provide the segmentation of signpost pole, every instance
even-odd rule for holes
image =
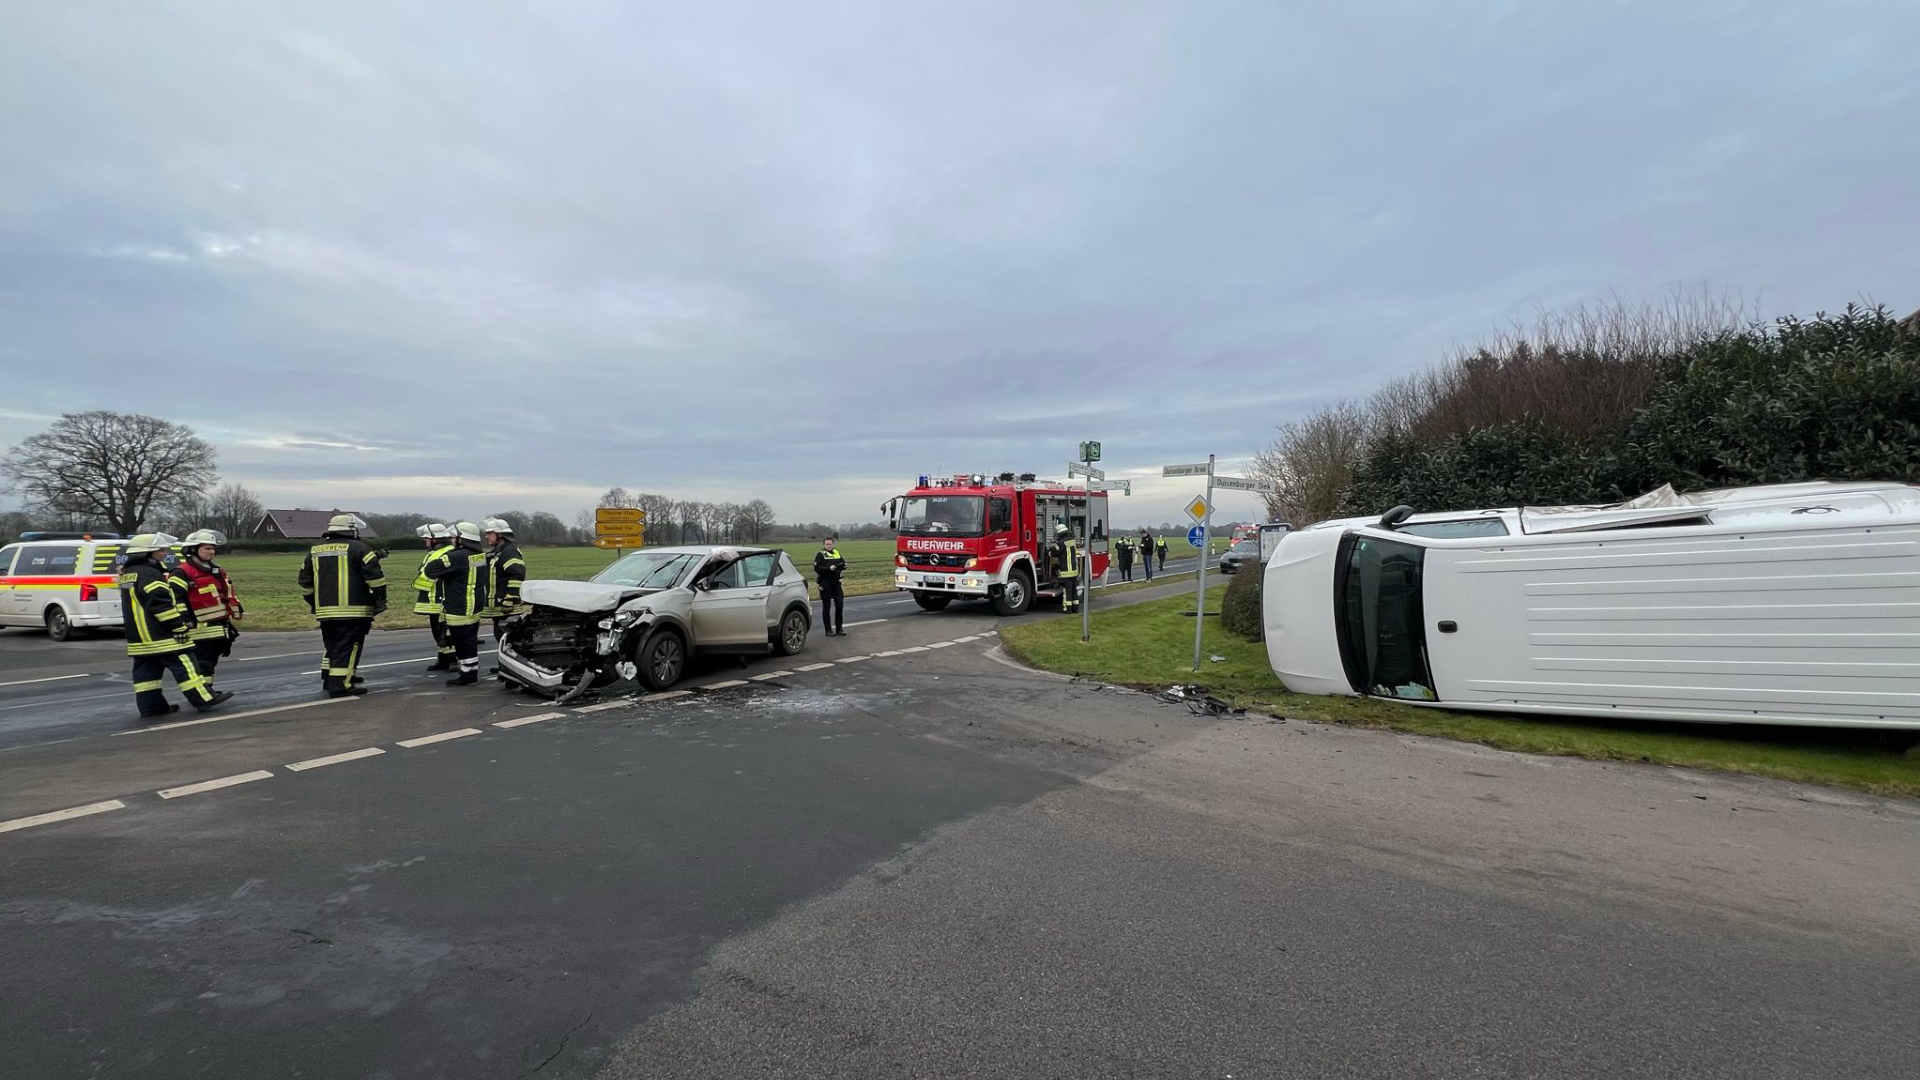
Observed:
[[[1210,453],[1207,466],[1207,483],[1205,499],[1208,505],[1201,523],[1202,539],[1197,577],[1193,671],[1197,673],[1200,669],[1203,636],[1206,583],[1206,561],[1210,547],[1210,523],[1215,459],[1215,455]]]
[[[1091,489],[1093,480],[1090,460],[1085,482],[1085,514],[1083,520],[1083,529],[1079,593],[1082,613],[1082,644],[1090,643],[1090,603],[1092,592],[1091,569],[1092,565],[1091,530]]]

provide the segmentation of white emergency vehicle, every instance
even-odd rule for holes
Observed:
[[[43,627],[54,641],[67,641],[78,628],[119,628],[122,622],[121,601],[113,565],[125,544],[124,539],[96,539],[89,536],[76,539],[27,539],[0,547],[0,626]]]

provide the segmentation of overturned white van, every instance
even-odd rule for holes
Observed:
[[[1416,514],[1401,506],[1379,518],[1327,522],[1287,535],[1270,560],[1263,579],[1264,625],[1270,664],[1290,689],[1303,693],[1377,696],[1456,709],[1702,721],[1920,729],[1920,487],[1911,484],[1819,482],[1676,494],[1668,487],[1623,504]]]

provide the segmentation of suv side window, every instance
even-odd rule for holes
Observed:
[[[63,545],[41,544],[24,546],[16,560],[17,564],[13,572],[16,576],[21,575],[59,576],[72,575],[76,566],[78,545]]]
[[[767,552],[750,555],[740,561],[744,583],[749,586],[771,585],[778,570],[779,557],[777,552]]]
[[[736,560],[707,576],[707,580],[712,589],[740,588],[742,584],[742,568],[743,560]]]

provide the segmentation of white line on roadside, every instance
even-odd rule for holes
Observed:
[[[357,665],[356,670],[379,668],[404,664],[421,663],[434,660],[432,656],[421,657],[374,663],[364,663]],[[497,650],[484,650],[475,655],[479,656],[497,655]],[[311,675],[322,674],[319,669],[297,673],[301,675]]]
[[[111,733],[115,736],[134,735],[270,714],[336,704],[349,698],[336,698],[301,702],[285,705],[211,716],[190,720],[172,722]]]
[[[872,657],[862,655],[839,659],[834,663],[844,665],[866,661]]]
[[[774,679],[791,676],[796,672],[789,670],[778,670],[752,676],[751,681],[768,681]]]
[[[0,682],[0,687],[8,687],[92,677],[96,673],[78,673],[12,681],[8,682]]]
[[[292,763],[285,766],[289,771],[299,772],[385,754],[384,750],[378,747],[367,747],[351,751]]]
[[[298,652],[232,658],[223,662],[229,664],[274,659],[289,658],[299,656],[309,656],[318,650],[309,649]]]
[[[645,702],[687,697],[694,693],[690,690],[671,690],[654,693],[640,697],[638,701]]]
[[[56,811],[0,822],[0,833],[28,828],[126,808],[125,804],[118,799],[114,799]]]
[[[464,737],[481,734],[481,730],[474,728],[462,728],[433,734],[412,739],[398,741],[396,745],[409,749]]]
[[[872,658],[882,658],[891,657],[899,655],[899,651],[883,651],[872,654]]]
[[[884,618],[879,619],[863,620],[852,622],[844,623],[842,628],[872,625],[885,622],[891,620]]]
[[[244,773],[172,788],[158,790],[156,794],[163,799],[171,799],[273,778],[274,773],[264,770],[258,770]]]
[[[707,684],[696,688],[706,690],[714,690],[742,686],[747,685],[747,680],[741,679],[737,679]]]
[[[636,703],[636,699],[628,697],[600,703],[592,705],[579,707],[573,710],[576,713],[592,713],[626,707]]]
[[[926,649],[938,649],[952,646],[959,643],[955,641],[932,642],[925,646]]]
[[[910,603],[914,602],[911,598],[898,600],[884,601],[882,605],[887,606]]]
[[[809,672],[821,670],[834,666],[832,663],[817,663],[809,665],[799,666],[795,670],[799,672]]]
[[[564,717],[566,713],[557,711],[528,716],[497,722],[492,725],[497,728],[508,729]]]
[[[926,647],[922,646],[914,646],[897,651],[900,653],[919,653],[928,651]]]

